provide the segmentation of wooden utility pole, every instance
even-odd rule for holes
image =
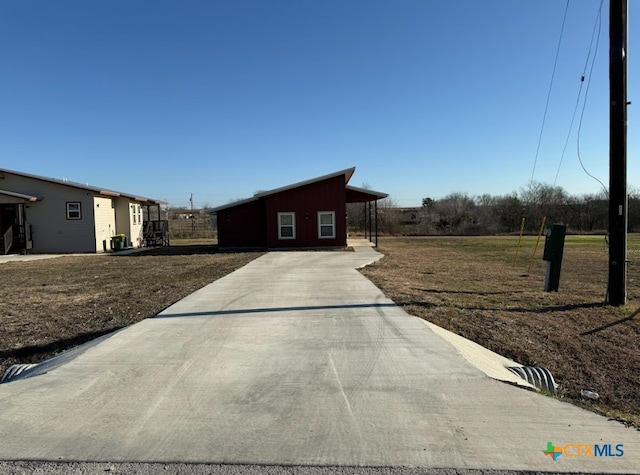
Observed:
[[[627,159],[626,155],[627,143],[627,4],[628,0],[610,0],[610,73],[610,170],[609,193],[609,280],[607,292],[607,303],[614,306],[624,305],[626,301],[627,233],[628,212],[627,183]]]
[[[193,197],[193,193],[191,193],[190,198],[191,212],[190,217],[192,230],[191,232],[191,236],[193,239],[195,232],[195,223],[194,208]]]

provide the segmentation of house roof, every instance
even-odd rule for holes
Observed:
[[[166,204],[165,202],[155,199],[137,196],[131,194],[88,185],[66,180],[47,177],[6,169],[0,168],[0,180],[5,177],[2,175],[5,173],[56,184],[89,191],[101,195],[107,196],[128,198],[141,203],[152,204]],[[14,193],[14,195],[20,195],[20,193],[7,191],[2,193],[5,194]],[[42,199],[35,197],[28,197],[31,198]],[[29,195],[22,195],[27,197]]]
[[[345,178],[345,185],[348,183],[355,171],[355,167],[351,167],[343,170],[318,177],[277,188],[255,194],[253,197],[236,201],[214,208],[209,211],[211,213],[238,206],[247,203],[259,200],[259,199],[267,196],[297,188],[329,179],[343,175]]]
[[[11,197],[20,199],[25,201],[34,202],[40,200],[41,198],[33,196],[6,190],[1,190],[0,188],[0,195],[3,195]]]

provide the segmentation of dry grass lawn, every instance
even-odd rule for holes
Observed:
[[[0,340],[0,377],[10,365],[18,363],[37,363],[59,352],[154,315],[194,291],[239,268],[260,255],[259,253],[217,253],[214,245],[188,245],[150,250],[142,254],[127,256],[95,255],[64,257],[26,262],[9,262],[1,264],[2,286],[0,290],[0,326],[2,333]]]
[[[525,275],[536,238],[526,238],[517,263],[513,265],[517,237],[446,237],[382,238],[379,249],[386,255],[383,259],[362,271],[392,299],[410,313],[426,319],[523,364],[548,367],[560,384],[560,398],[640,427],[640,316],[589,335],[581,333],[621,319],[630,314],[640,304],[640,268],[634,260],[640,256],[640,237],[634,236],[629,239],[628,307],[615,308],[603,305],[606,286],[608,256],[602,236],[571,236],[567,238],[559,293],[543,292],[545,264],[541,259],[543,242],[538,250],[531,272]],[[0,374],[13,363],[37,363],[59,352],[154,315],[181,298],[258,257],[259,253],[217,253],[214,245],[202,243],[185,246],[174,246],[134,256],[85,256],[0,264],[2,283],[0,291]],[[600,401],[584,400],[579,396],[582,388],[600,393]]]
[[[536,238],[526,238],[518,260],[514,268],[517,237],[429,237],[381,239],[379,249],[386,257],[361,271],[389,297],[411,314],[421,317],[525,365],[535,365],[549,368],[560,386],[560,397],[581,406],[640,427],[640,316],[589,335],[581,333],[618,320],[630,314],[640,304],[640,268],[634,259],[640,256],[640,237],[634,236],[629,238],[628,307],[616,308],[604,305],[608,268],[608,253],[602,236],[567,236],[559,292],[543,292],[546,262],[541,260],[544,243],[542,238],[531,271],[526,275]],[[593,390],[601,396],[597,402],[580,398],[581,389]]]

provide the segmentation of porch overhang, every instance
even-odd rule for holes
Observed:
[[[165,201],[159,200],[138,196],[128,194],[114,191],[106,190],[98,191],[100,195],[112,197],[120,197],[125,198],[138,203],[142,205],[153,206],[167,205],[168,203]]]
[[[133,197],[132,199],[137,202],[138,202],[143,205],[151,206],[155,206],[166,205],[169,203],[167,201],[157,200],[148,198],[140,197]]]
[[[388,194],[368,189],[346,185],[346,203],[364,203],[364,216],[365,220],[364,224],[365,236],[366,238],[368,233],[368,237],[369,241],[374,242],[376,248],[378,245],[378,210],[377,201],[386,198]],[[372,216],[372,202],[374,203],[373,218]],[[374,238],[374,231],[375,233],[375,241]]]
[[[0,195],[5,196],[16,199],[20,201],[27,202],[33,202],[40,201],[42,198],[34,196],[21,193],[4,190],[0,190]]]
[[[377,200],[386,198],[388,194],[367,189],[346,185],[346,203],[355,203],[377,201]]]

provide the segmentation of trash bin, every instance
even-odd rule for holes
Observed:
[[[111,239],[111,247],[113,251],[119,251],[123,250],[125,246],[126,236],[123,234],[117,234],[119,235],[112,236]]]

